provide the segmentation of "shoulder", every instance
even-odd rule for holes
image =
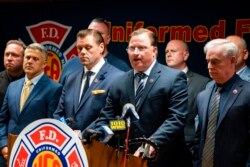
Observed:
[[[194,78],[192,79],[199,80],[199,82],[203,82],[208,83],[211,79],[202,75],[197,73],[190,70],[188,70],[187,75],[187,77]]]
[[[107,56],[107,62],[108,62],[112,65],[123,71],[129,71],[131,69],[129,65],[123,60],[118,57],[113,55],[114,54],[109,53]]]
[[[53,80],[48,76],[45,74],[44,74],[41,79],[41,80],[45,80],[44,81],[49,83],[47,84],[51,86],[49,87],[59,88],[63,86],[59,83]]]
[[[0,73],[0,79],[7,78],[7,74],[6,70],[2,71]]]
[[[81,64],[80,60],[78,56],[76,56],[72,58],[67,61],[63,66],[63,68],[72,67],[70,66],[75,66],[77,64]]]

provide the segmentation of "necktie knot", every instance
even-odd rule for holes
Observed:
[[[145,78],[146,74],[141,72],[140,73],[136,73],[135,75],[136,79],[137,77],[139,81]]]
[[[93,73],[92,71],[86,71],[85,75],[86,77],[90,77]]]
[[[31,86],[33,84],[31,80],[27,80],[25,83],[25,86]]]

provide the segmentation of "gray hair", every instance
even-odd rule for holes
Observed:
[[[228,41],[230,40],[219,38],[215,39],[214,39],[208,42],[204,47],[204,53],[206,54],[208,50],[216,47],[222,47],[223,51],[223,55],[226,57],[234,56],[237,57],[238,55],[238,49],[236,45],[232,42]]]
[[[28,45],[26,49],[31,49],[40,50],[38,51],[42,52],[44,60],[46,61],[47,60],[47,56],[48,52],[46,47],[41,44],[37,43],[31,43],[33,44]]]

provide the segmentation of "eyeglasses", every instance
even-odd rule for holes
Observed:
[[[136,52],[137,53],[141,53],[145,52],[148,48],[149,47],[141,46],[139,47],[130,47],[126,48],[126,50],[128,53],[132,53]]]

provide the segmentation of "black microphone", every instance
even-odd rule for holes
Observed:
[[[93,129],[87,129],[83,132],[82,137],[84,145],[85,144],[89,143],[94,139],[98,140],[99,138],[104,136],[105,135],[101,132],[97,131]]]
[[[65,119],[65,118],[63,115],[62,118],[61,116],[59,120],[63,123],[67,125],[72,128],[73,120],[73,118],[71,117],[69,117]]]
[[[66,122],[68,126],[72,128],[73,122],[73,118],[72,117],[68,117],[67,119],[66,117]]]
[[[114,136],[116,140],[114,141],[116,142],[117,156],[119,156],[119,153],[121,145],[121,134],[125,132],[126,128],[126,123],[124,119],[121,119],[118,115],[115,120],[110,120],[109,122],[109,126],[111,130],[115,132],[115,136]]]

